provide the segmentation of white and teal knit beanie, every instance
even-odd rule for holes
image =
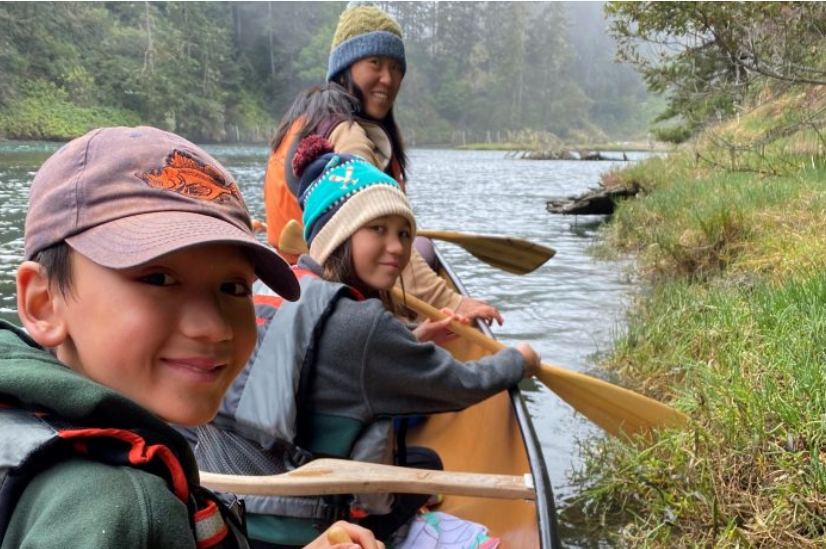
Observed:
[[[327,81],[332,82],[345,70],[355,62],[366,57],[377,56],[386,56],[394,59],[401,65],[402,75],[406,72],[405,52],[401,27],[392,17],[376,6],[357,5],[346,9],[341,16],[332,42],[328,65]]]
[[[332,145],[319,136],[310,136],[301,141],[293,158],[292,167],[296,176],[300,178],[299,191],[299,204],[303,211],[304,237],[309,247],[309,255],[322,265],[335,250],[368,222],[387,215],[399,215],[407,219],[414,238],[417,230],[416,221],[408,200],[394,179],[358,156],[334,153]]]

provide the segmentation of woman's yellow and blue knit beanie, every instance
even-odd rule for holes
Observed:
[[[353,63],[365,57],[384,56],[394,58],[401,66],[402,74],[406,72],[405,52],[401,27],[391,16],[375,6],[358,5],[346,9],[340,17],[332,43],[328,64],[327,81],[332,82]]]
[[[299,191],[299,204],[303,211],[304,237],[309,247],[309,255],[321,265],[343,243],[368,222],[387,215],[399,215],[409,220],[412,236],[416,234],[416,222],[408,200],[395,180],[358,156],[334,153],[332,145],[319,136],[310,136],[300,142],[293,159],[293,173],[300,178]]]

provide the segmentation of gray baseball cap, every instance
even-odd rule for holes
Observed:
[[[99,265],[114,269],[124,269],[139,266],[166,254],[196,245],[213,244],[240,245],[249,252],[257,275],[266,285],[288,300],[296,300],[300,293],[296,277],[285,261],[273,250],[255,238],[247,208],[233,178],[216,160],[192,143],[174,134],[150,127],[114,127],[97,129],[66,144],[44,163],[34,177],[25,225],[25,259],[32,260],[41,251],[62,241]]]

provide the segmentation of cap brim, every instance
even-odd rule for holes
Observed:
[[[143,214],[119,219],[99,225],[79,234],[67,238],[66,242],[74,249],[99,265],[118,270],[136,267],[173,252],[198,245],[213,244],[239,245],[250,251],[256,274],[265,284],[287,300],[296,301],[300,295],[299,284],[291,268],[275,251],[257,240],[252,234],[220,219],[207,215],[188,212],[171,212],[167,211]]]

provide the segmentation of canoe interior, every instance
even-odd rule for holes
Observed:
[[[506,549],[548,549],[558,546],[555,515],[548,477],[533,431],[518,390],[504,392],[460,412],[435,415],[409,432],[409,444],[431,447],[438,452],[447,470],[516,475],[531,473],[537,486],[537,497],[544,500],[538,503],[528,501],[448,496],[438,510],[480,523],[488,527],[490,534],[502,539],[502,547]],[[447,347],[461,361],[477,359],[489,352],[465,341],[456,340]],[[443,269],[441,275],[462,288],[451,272]],[[523,407],[522,414],[518,413],[519,404]]]

